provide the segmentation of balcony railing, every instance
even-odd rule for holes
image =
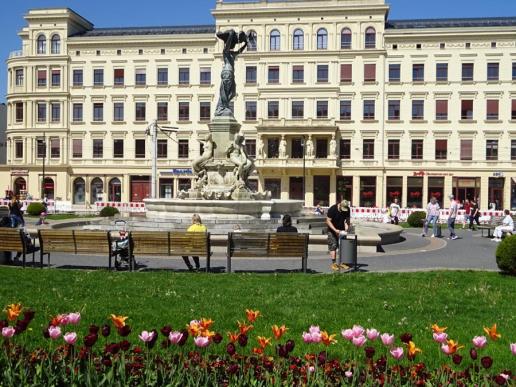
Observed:
[[[16,57],[20,57],[23,56],[23,51],[21,50],[14,50],[16,51],[11,51],[9,54],[9,59]]]

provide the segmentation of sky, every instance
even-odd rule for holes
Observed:
[[[5,102],[7,72],[5,62],[10,52],[21,49],[21,42],[16,33],[26,24],[23,16],[27,10],[33,8],[56,7],[70,7],[98,27],[150,26],[167,25],[211,24],[215,23],[209,11],[215,6],[216,0],[110,0],[3,0],[0,15],[0,23],[2,35],[0,42],[0,56],[3,60],[4,65],[0,68],[0,102]],[[391,7],[389,19],[453,18],[458,17],[479,17],[516,16],[516,0],[387,0]]]

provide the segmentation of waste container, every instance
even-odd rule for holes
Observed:
[[[356,234],[349,234],[340,236],[339,247],[339,264],[344,264],[348,266],[354,270],[358,269],[357,259],[358,241]]]

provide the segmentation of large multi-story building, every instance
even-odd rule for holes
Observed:
[[[68,200],[80,205],[101,201],[139,201],[149,195],[151,170],[150,143],[144,131],[155,117],[161,125],[179,127],[177,133],[159,136],[157,148],[160,197],[170,197],[189,187],[193,178],[190,163],[201,151],[199,140],[206,135],[218,96],[222,43],[215,38],[215,31],[232,28],[248,31],[256,39],[236,61],[237,96],[234,102],[235,117],[242,125],[248,152],[256,158],[256,170],[250,184],[272,192],[273,197],[304,199],[307,205],[331,203],[344,196],[357,206],[384,206],[397,196],[406,207],[422,207],[432,195],[442,201],[449,192],[460,199],[479,196],[483,209],[493,202],[499,208],[516,206],[516,18],[413,20],[389,20],[385,0],[303,0],[227,2],[217,0],[214,10],[215,25],[141,28],[94,28],[93,24],[70,9],[33,9],[25,15],[27,26],[21,31],[22,49],[11,54],[8,60],[8,167],[0,169],[0,180],[6,189]]]

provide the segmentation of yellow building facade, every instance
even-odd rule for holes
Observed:
[[[340,198],[349,198],[354,206],[387,206],[396,196],[404,207],[423,207],[432,195],[442,202],[452,192],[461,200],[479,196],[481,207],[516,208],[516,18],[412,20],[389,20],[389,6],[382,0],[259,1],[238,3],[217,1],[213,10],[215,25],[143,28],[94,28],[92,23],[69,9],[36,9],[25,14],[27,25],[20,33],[22,49],[12,53],[7,61],[8,81],[7,166],[0,168],[1,189],[64,200],[81,207],[100,201],[139,202],[150,195],[151,153],[146,127],[155,118],[161,126],[178,127],[177,132],[158,136],[158,196],[173,197],[181,190],[189,188],[193,178],[190,162],[202,152],[200,141],[205,136],[218,99],[222,44],[215,38],[215,31],[232,28],[249,32],[255,38],[247,51],[238,58],[236,66],[237,96],[234,101],[234,116],[242,125],[248,152],[255,157],[256,169],[249,182],[258,189],[270,190],[275,198],[304,199],[307,206],[330,205]]]

